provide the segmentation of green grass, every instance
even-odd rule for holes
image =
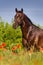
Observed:
[[[13,51],[7,50],[5,51],[0,51],[0,65],[43,65],[43,53],[39,52],[36,52],[31,54],[28,52],[21,51],[21,52],[17,54],[13,53],[11,52]]]

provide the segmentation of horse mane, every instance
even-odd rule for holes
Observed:
[[[33,24],[29,17],[24,14],[25,16],[26,19],[27,17],[28,22],[32,24]]]
[[[31,19],[27,16],[24,14],[27,19],[28,19],[28,23],[32,24],[33,26],[39,29],[39,27],[32,23]]]

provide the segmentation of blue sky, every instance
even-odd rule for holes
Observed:
[[[15,14],[15,8],[18,8],[20,10],[22,7],[24,9],[24,13],[31,19],[33,23],[43,25],[43,0],[0,0],[0,15],[4,20],[5,21],[9,21],[7,22],[11,23],[11,21]]]

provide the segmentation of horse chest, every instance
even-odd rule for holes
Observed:
[[[32,31],[32,26],[30,26],[30,27],[26,29],[26,27],[22,30],[23,36],[26,40],[27,39],[30,38]]]
[[[23,38],[27,39],[27,34],[26,31],[23,35]]]
[[[33,38],[34,37],[31,32],[27,33],[26,32],[23,34],[23,38],[24,38],[28,41],[30,41],[31,37]]]

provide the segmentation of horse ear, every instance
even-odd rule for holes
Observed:
[[[22,13],[23,12],[23,8],[21,8]]]
[[[16,13],[18,11],[16,7],[15,9]]]

